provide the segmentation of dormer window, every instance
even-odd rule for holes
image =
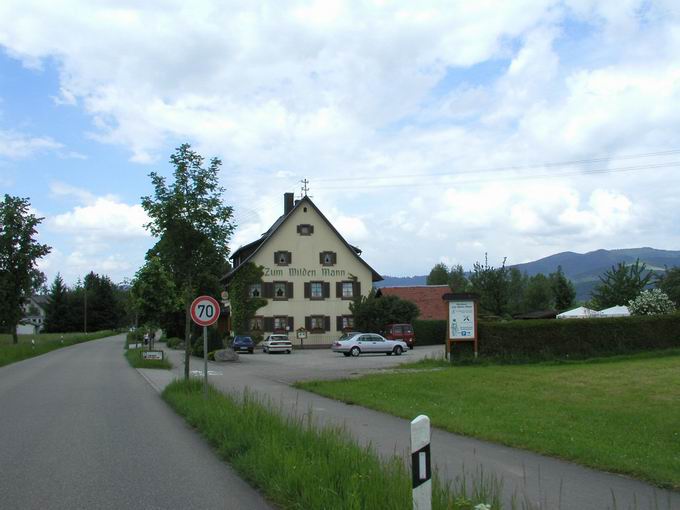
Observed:
[[[309,224],[301,224],[297,226],[297,233],[300,235],[304,236],[308,236],[312,235],[314,230],[314,226]]]
[[[288,266],[292,261],[292,256],[291,252],[285,251],[278,251],[274,253],[274,263],[279,266]]]
[[[334,252],[328,251],[320,252],[320,256],[319,260],[321,265],[326,266],[334,266],[337,261],[337,254]]]

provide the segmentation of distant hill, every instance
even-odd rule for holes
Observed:
[[[578,301],[589,300],[591,291],[599,281],[599,276],[620,262],[631,264],[638,258],[647,265],[648,269],[660,272],[667,267],[680,266],[680,251],[661,250],[648,247],[641,248],[608,250],[601,249],[583,254],[572,252],[564,252],[553,255],[531,262],[509,266],[514,267],[531,276],[539,273],[548,274],[554,272],[560,265],[565,275],[575,284]],[[425,285],[427,275],[404,277],[385,276],[383,281],[375,283],[375,287],[414,285]]]
[[[577,300],[584,301],[590,298],[590,293],[599,282],[599,276],[620,262],[631,264],[638,259],[646,264],[647,269],[662,273],[666,267],[680,266],[680,251],[660,250],[648,247],[641,248],[608,250],[601,249],[583,254],[571,252],[563,252],[540,259],[536,261],[512,266],[531,276],[540,273],[548,274],[557,270],[557,266],[561,266],[564,273],[575,284],[577,295]]]
[[[427,275],[421,276],[400,277],[394,276],[383,276],[383,280],[378,282],[374,282],[374,287],[378,288],[387,287],[403,286],[426,285]]]

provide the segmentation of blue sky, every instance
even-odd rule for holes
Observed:
[[[437,261],[469,267],[488,252],[491,263],[520,263],[557,252],[645,246],[680,250],[680,228],[677,222],[680,146],[680,11],[673,1],[519,0],[501,3],[439,2],[268,2],[235,4],[228,13],[209,0],[187,7],[180,1],[158,5],[73,2],[58,7],[48,2],[7,0],[0,7],[0,190],[29,198],[35,210],[45,218],[39,237],[54,248],[41,266],[50,280],[59,271],[70,284],[90,270],[110,275],[116,282],[133,276],[153,241],[142,226],[146,219],[138,198],[151,192],[148,172],[171,173],[167,160],[174,148],[186,140],[207,158],[218,155],[224,162],[221,178],[238,223],[233,249],[260,236],[281,212],[283,192],[299,191],[300,179],[309,178],[313,199],[349,241],[362,247],[366,261],[385,275],[425,274]]]

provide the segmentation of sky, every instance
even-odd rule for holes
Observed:
[[[53,249],[39,264],[50,282],[58,271],[70,285],[91,270],[119,281],[133,277],[153,243],[139,198],[152,193],[149,172],[171,176],[170,154],[185,141],[206,158],[220,157],[224,202],[234,207],[237,228],[230,244],[231,251],[257,238],[282,214],[284,192],[301,193],[301,179],[308,179],[311,198],[349,242],[363,249],[363,258],[381,274],[396,276],[426,274],[437,262],[469,268],[487,254],[490,265],[523,263],[559,252],[648,246],[680,250],[680,4],[675,0],[633,0],[383,1],[256,2],[100,0],[96,2],[74,1],[3,0],[0,4],[0,193],[30,198],[33,211],[40,216],[39,239]]]

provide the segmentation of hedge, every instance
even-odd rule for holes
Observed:
[[[423,345],[433,345],[444,344],[447,330],[447,320],[417,320],[413,322],[413,326],[416,339],[416,346]]]
[[[675,348],[680,347],[680,313],[671,315],[641,316],[614,318],[516,321],[506,322],[482,322],[478,323],[479,337],[479,357],[505,362],[515,362],[578,359],[633,353],[642,351]]]

